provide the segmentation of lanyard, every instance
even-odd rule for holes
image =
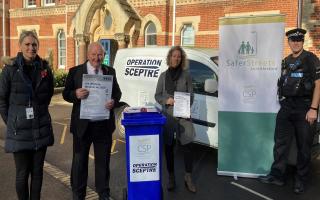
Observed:
[[[31,101],[33,94],[32,81],[28,78],[26,78],[26,76],[23,71],[23,70],[20,69],[19,72],[19,74],[23,80],[26,85],[28,89],[29,107],[31,107]]]

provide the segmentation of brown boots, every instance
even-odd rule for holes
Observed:
[[[191,173],[186,173],[184,177],[185,185],[188,190],[193,193],[196,193],[196,187],[192,180]]]

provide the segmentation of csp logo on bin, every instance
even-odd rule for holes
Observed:
[[[141,144],[137,146],[138,150],[137,148],[138,152],[143,153],[147,153],[151,151],[152,147],[152,145],[150,144]]]
[[[149,156],[153,153],[153,148],[152,141],[148,138],[139,138],[137,141],[136,145],[135,150],[138,156],[142,157]]]

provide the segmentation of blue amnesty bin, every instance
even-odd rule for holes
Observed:
[[[130,107],[124,113],[124,119],[121,121],[125,128],[126,142],[126,153],[127,183],[127,197],[123,197],[129,200],[161,200],[162,198],[161,172],[162,136],[161,134],[163,125],[167,119],[153,107],[141,108]]]

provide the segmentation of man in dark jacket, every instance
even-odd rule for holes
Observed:
[[[320,62],[316,55],[303,49],[305,30],[300,28],[289,30],[286,34],[292,53],[283,60],[282,65],[281,76],[278,83],[279,93],[279,102],[281,107],[277,115],[275,132],[274,159],[270,173],[266,176],[260,177],[260,181],[264,183],[279,185],[283,185],[285,181],[285,175],[288,155],[292,138],[295,137],[297,142],[297,162],[296,166],[297,170],[295,175],[294,192],[299,195],[304,192],[310,167],[311,149],[314,136],[320,96]]]
[[[110,172],[109,167],[111,146],[112,142],[112,134],[115,128],[115,123],[113,109],[119,102],[121,95],[121,91],[117,82],[115,70],[112,68],[102,65],[104,54],[104,50],[100,43],[90,43],[88,47],[87,55],[88,61],[83,64],[70,69],[66,81],[65,88],[63,92],[63,98],[67,101],[73,103],[73,106],[71,118],[70,131],[73,135],[73,156],[71,176],[71,183],[73,194],[73,199],[76,200],[85,199],[88,173],[88,156],[91,144],[92,142],[94,144],[95,166],[95,180],[96,190],[101,200],[109,199],[110,194],[109,183]],[[105,103],[105,109],[111,110],[109,119],[103,119],[99,118],[93,119],[80,119],[80,112],[81,100],[85,99],[90,95],[88,90],[82,86],[83,74],[92,74],[109,75],[113,76],[113,81],[111,99]]]

